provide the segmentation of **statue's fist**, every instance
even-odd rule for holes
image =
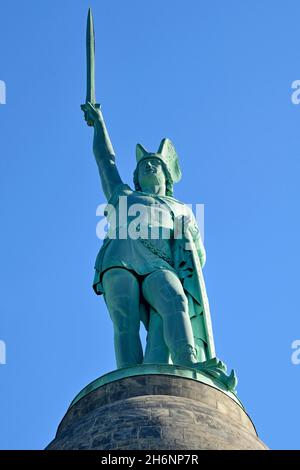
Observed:
[[[81,106],[81,108],[84,112],[84,117],[86,121],[89,126],[94,126],[95,122],[99,121],[101,119],[101,115],[100,106],[89,102]]]

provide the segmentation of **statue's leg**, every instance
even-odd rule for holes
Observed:
[[[162,364],[168,364],[170,355],[169,350],[166,344],[164,339],[163,324],[162,318],[157,311],[150,307],[150,317],[147,338],[145,353],[143,363]]]
[[[122,368],[142,363],[143,359],[143,352],[139,334],[140,324],[139,302],[140,292],[138,280],[133,273],[123,268],[111,268],[103,274],[102,282],[104,290],[104,296],[114,328],[114,341],[117,367]]]
[[[146,277],[142,284],[142,288],[143,294],[148,303],[162,316],[163,324],[164,340],[170,352],[173,364],[181,365],[191,365],[197,362],[193,333],[188,310],[188,302],[181,283],[178,277],[174,272],[166,270],[157,270]]]

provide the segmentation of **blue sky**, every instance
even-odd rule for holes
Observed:
[[[187,203],[205,203],[206,283],[211,306],[217,353],[239,376],[239,395],[256,426],[260,436],[272,449],[299,449],[299,405],[300,365],[293,365],[291,343],[300,338],[299,253],[300,225],[299,215],[300,129],[300,107],[291,103],[291,83],[300,78],[299,22],[300,6],[298,1],[249,0],[245,1],[154,0],[150,2],[134,0],[60,0],[28,1],[0,0],[0,80],[6,81],[6,105],[0,105],[0,152],[1,264],[0,339],[6,342],[7,365],[0,365],[0,449],[43,449],[53,437],[59,422],[76,393],[93,379],[115,368],[111,323],[103,301],[94,295],[91,288],[94,260],[101,243],[96,236],[96,206],[104,201],[92,152],[92,130],[85,125],[80,107],[85,98],[85,29],[87,9],[92,6],[95,20],[97,68],[97,92],[117,155],[117,161],[123,180],[131,184],[135,160],[135,144],[139,142],[154,151],[163,137],[172,138],[180,156],[183,178],[175,189],[175,196]]]

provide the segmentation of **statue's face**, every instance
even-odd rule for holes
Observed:
[[[166,177],[164,172],[163,167],[159,159],[154,157],[144,158],[139,164],[138,171],[138,180],[143,192],[143,188],[148,187],[152,185],[159,185],[165,188],[166,186]]]

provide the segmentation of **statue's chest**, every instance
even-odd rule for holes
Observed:
[[[173,228],[173,217],[171,208],[162,201],[155,197],[136,192],[132,192],[131,194],[121,196],[119,199],[118,214],[119,221],[124,220],[125,214],[127,224],[136,219],[139,224],[152,227],[164,227]]]

